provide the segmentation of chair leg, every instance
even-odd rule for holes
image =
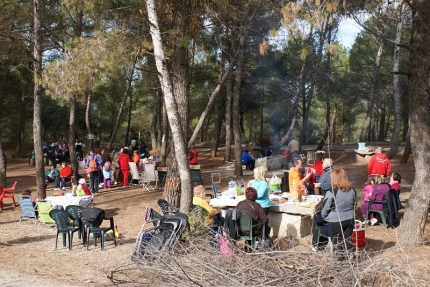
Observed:
[[[69,238],[69,249],[71,252],[72,248],[73,234],[72,230],[71,232],[70,230],[68,234]]]
[[[384,229],[387,229],[387,225],[385,216],[383,212],[384,211],[380,212],[379,212],[382,222],[384,226]]]
[[[14,208],[16,208],[16,204],[15,199],[13,196],[12,198],[14,206]]]
[[[100,240],[101,250],[104,250],[105,232],[100,232]]]
[[[63,247],[66,247],[66,233],[62,233],[63,243]]]
[[[58,236],[59,233],[57,232],[55,244],[55,246],[54,250],[58,249],[57,248]]]

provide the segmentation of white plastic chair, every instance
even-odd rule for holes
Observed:
[[[156,188],[158,183],[158,177],[156,173],[156,171],[155,164],[151,163],[145,163],[145,170],[144,175],[141,180],[141,182],[143,186],[143,190],[148,190],[148,191],[152,189],[152,190]],[[155,185],[151,184],[155,181]]]
[[[135,162],[129,162],[130,171],[131,177],[131,181],[130,179],[129,185],[132,185],[134,179],[135,180],[137,181],[137,185],[140,185],[141,183],[141,176],[138,171]]]

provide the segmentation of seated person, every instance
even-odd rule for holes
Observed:
[[[56,168],[56,164],[54,163],[51,167],[51,168],[45,171],[45,183],[57,181],[56,180],[59,175],[59,171]]]
[[[266,134],[264,134],[260,141],[260,145],[261,147],[260,152],[264,158],[265,157],[270,156],[272,154],[272,150],[270,146],[271,144],[269,139]]]
[[[321,211],[318,211],[317,213],[313,215],[313,219],[314,223],[312,229],[313,234],[312,241],[312,250],[314,251],[318,251],[322,249],[327,243],[328,239],[323,237],[319,237],[320,234],[324,235],[328,237],[329,236],[328,227],[327,223],[325,221],[322,217],[321,215]]]
[[[221,219],[220,217],[219,210],[216,209],[209,205],[205,198],[205,188],[201,185],[199,185],[195,187],[194,188],[193,205],[199,206],[205,209],[209,214],[207,218],[205,218],[205,222],[207,226],[212,224],[214,220],[218,223],[221,223]]]
[[[385,178],[382,176],[378,176],[373,180],[375,180],[375,184],[372,193],[368,196],[368,200],[371,201],[375,201],[379,203],[372,203],[371,205],[371,209],[378,210],[383,210],[383,206],[382,202],[385,194],[389,191],[390,191],[391,187],[388,183],[385,182]],[[369,220],[372,226],[378,223],[378,221],[373,212],[369,213],[369,218],[366,218],[366,214],[369,206],[368,202],[364,202],[362,206],[361,207],[362,213],[366,224]]]
[[[86,182],[84,178],[80,178],[82,179],[79,179],[79,186],[77,181],[75,180],[72,181],[72,194],[76,194],[78,196],[83,196],[92,195],[91,191],[89,189],[86,185]]]
[[[246,165],[246,169],[249,170],[253,170],[255,165],[255,159],[250,155],[248,150],[245,150],[242,154],[242,165]]]
[[[138,154],[138,150],[134,150],[133,153],[132,161],[135,163],[137,168],[139,169],[140,165],[140,155]]]
[[[390,185],[392,189],[394,189],[399,200],[400,202],[400,193],[401,185],[400,187],[401,179],[401,175],[399,173],[395,172],[391,174],[390,181]]]
[[[247,213],[251,216],[252,220],[252,224],[255,225],[259,223],[265,223],[265,233],[267,237],[270,233],[270,228],[268,225],[268,218],[263,208],[257,203],[255,201],[257,198],[257,193],[256,189],[252,187],[248,187],[245,191],[245,195],[246,199],[240,202],[236,205],[236,209],[238,209]],[[253,235],[261,234],[262,229],[263,225],[260,225],[253,228]]]
[[[59,185],[62,190],[63,190],[67,189],[65,187],[65,183],[71,181],[72,175],[73,177],[73,172],[71,168],[68,166],[66,162],[63,162],[62,165],[62,169],[61,169],[59,177],[57,177],[56,182],[56,188],[53,190],[58,190],[59,188],[58,189]]]

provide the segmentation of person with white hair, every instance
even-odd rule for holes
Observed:
[[[333,163],[332,159],[328,158],[325,158],[322,165],[323,169],[323,173],[320,177],[316,171],[313,175],[317,182],[316,184],[315,182],[315,187],[319,187],[319,193],[324,196],[328,192],[326,191],[332,190],[331,173],[331,172],[333,168]]]
[[[368,164],[367,170],[368,176],[369,177],[383,176],[384,177],[390,176],[391,172],[391,168],[390,161],[385,154],[382,153],[382,147],[377,147],[375,150],[375,155],[372,156]]]

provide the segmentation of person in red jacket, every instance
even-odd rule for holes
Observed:
[[[368,173],[368,177],[384,176],[385,177],[389,176],[391,173],[391,167],[390,162],[386,155],[382,153],[382,147],[377,147],[375,150],[375,155],[372,156],[368,164],[367,171]]]
[[[58,177],[55,179],[60,182],[60,188],[63,190],[65,190],[65,183],[71,181],[73,174],[73,172],[70,166],[68,166],[66,162],[63,162],[62,164],[62,168]]]
[[[119,152],[118,163],[119,164],[122,176],[122,186],[127,186],[128,177],[130,168],[129,167],[130,158],[127,153],[124,153],[124,149],[122,147]]]
[[[190,165],[194,165],[198,164],[198,152],[195,147],[194,144],[191,148],[191,149],[188,154],[188,158],[189,162]]]
[[[312,193],[314,192],[315,188],[314,184],[318,182],[314,176],[313,177],[312,169],[314,169],[318,175],[319,176],[321,176],[322,175],[324,171],[323,167],[323,163],[325,156],[324,154],[318,154],[314,164],[310,166],[310,167],[307,172],[308,174],[310,173],[312,174],[308,180],[306,186],[309,192]]]

